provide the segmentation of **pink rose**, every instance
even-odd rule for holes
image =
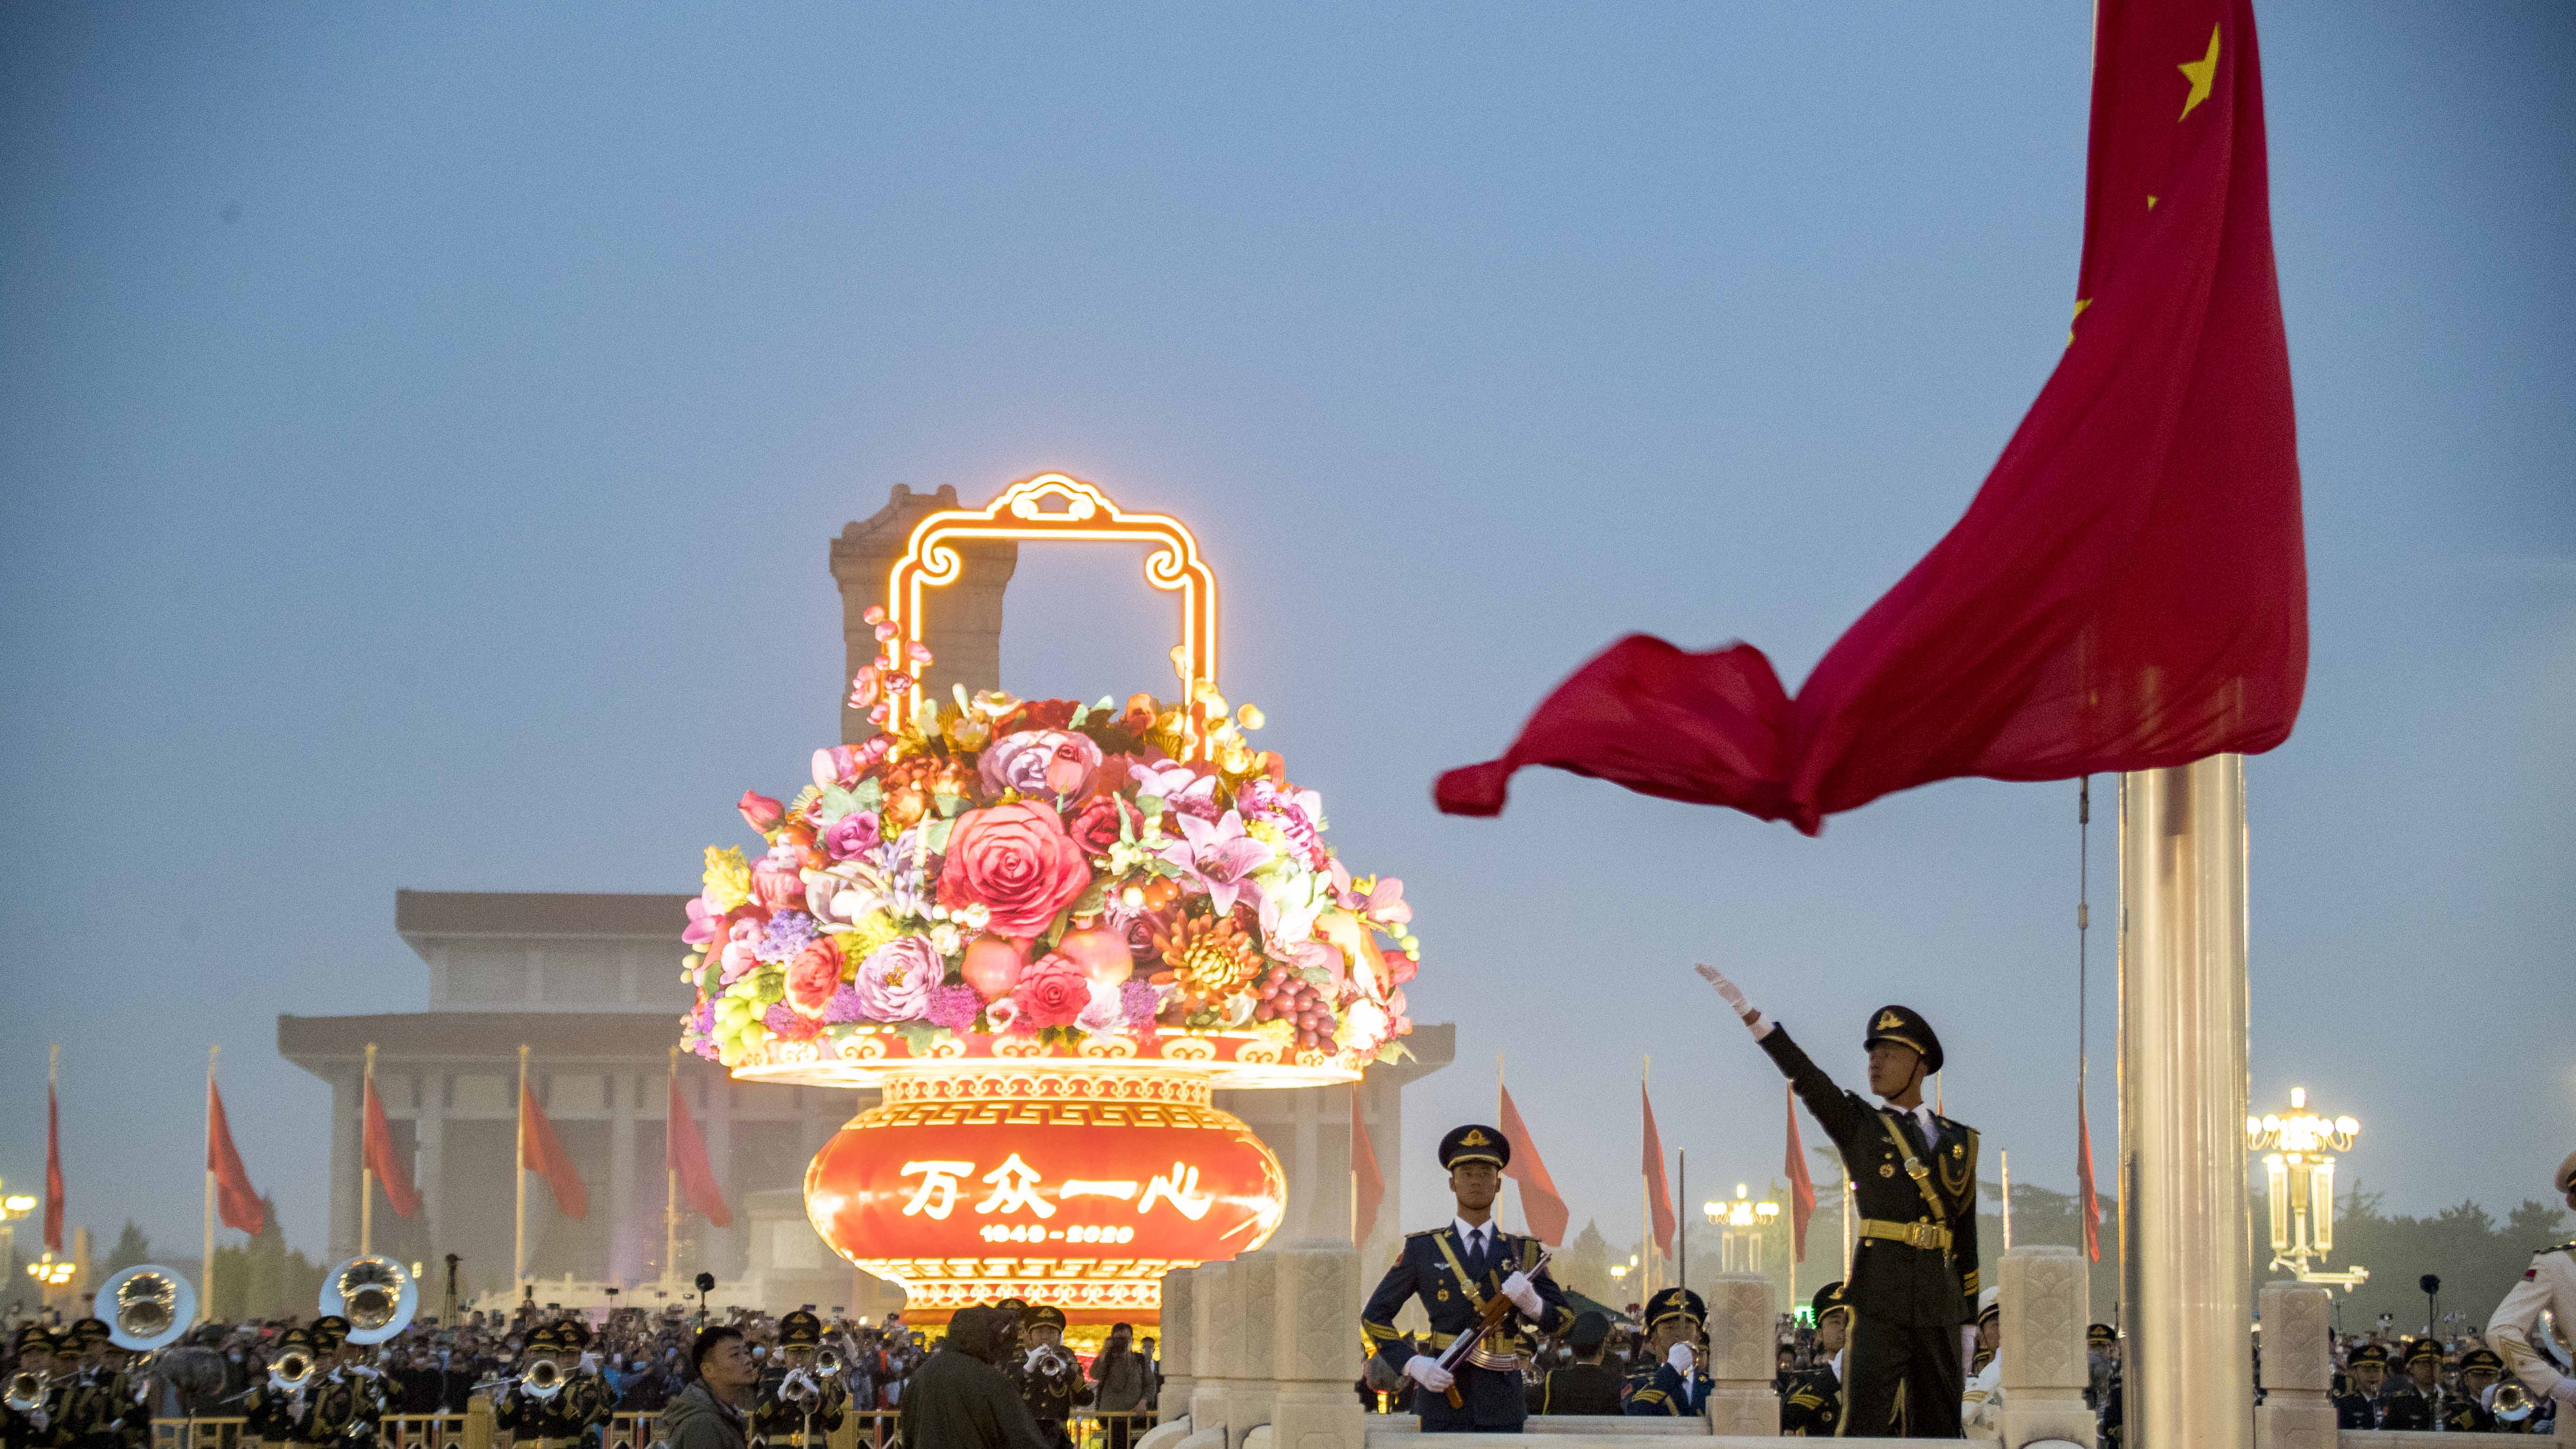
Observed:
[[[1031,795],[1079,796],[1087,792],[1104,759],[1098,746],[1085,735],[1058,730],[1028,730],[998,738],[979,756],[978,769],[987,794],[996,795],[1009,788]]]
[[[721,967],[720,983],[728,985],[758,965],[757,951],[765,929],[765,920],[758,916],[735,918],[726,929],[725,941],[719,952]]]
[[[1120,840],[1122,820],[1132,831],[1142,831],[1143,815],[1132,803],[1113,795],[1096,795],[1082,804],[1073,816],[1069,829],[1070,836],[1090,855],[1103,855]]]
[[[1061,955],[1049,954],[1027,970],[1010,997],[1018,1007],[1019,1021],[1032,1028],[1074,1025],[1091,1002],[1091,980],[1080,966]]]
[[[881,839],[879,817],[875,811],[854,811],[826,826],[819,841],[825,853],[835,860],[849,859],[878,845]]]
[[[987,929],[1001,936],[1033,937],[1042,933],[1055,915],[1079,897],[1092,878],[1082,850],[1066,833],[1060,817],[1053,808],[1030,801],[965,812],[957,821],[950,839],[937,891],[939,902],[952,910],[979,903],[990,911]]]
[[[784,818],[784,808],[780,801],[746,789],[738,804],[738,810],[751,828],[765,836],[776,829]]]
[[[843,958],[840,949],[829,937],[823,937],[806,944],[791,961],[785,975],[785,1000],[796,1012],[807,1017],[819,1018],[843,982]]]

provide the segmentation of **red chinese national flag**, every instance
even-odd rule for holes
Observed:
[[[666,1128],[666,1169],[675,1175],[683,1202],[718,1228],[730,1227],[731,1216],[713,1176],[706,1148],[698,1128],[683,1099],[677,1076],[670,1078]]]
[[[1351,1167],[1354,1195],[1354,1244],[1365,1243],[1372,1232],[1385,1195],[1385,1183],[1362,1114],[1358,1089],[1355,1085],[1351,1092]]]
[[[65,1186],[60,1153],[58,1107],[55,1085],[48,1079],[48,1109],[43,1236],[46,1247],[57,1254],[65,1251],[63,1239]]]
[[[218,1217],[227,1226],[255,1236],[267,1225],[266,1207],[248,1177],[230,1133],[226,1112],[210,1071],[208,1085],[207,1132],[207,1171],[213,1176]]]
[[[1511,1162],[1504,1170],[1504,1176],[1519,1185],[1522,1208],[1532,1235],[1552,1247],[1562,1246],[1570,1218],[1570,1209],[1557,1191],[1532,1138],[1506,1088],[1499,1086],[1498,1128],[1512,1144]]]
[[[1670,1257],[1677,1225],[1675,1210],[1664,1167],[1664,1151],[1649,1097],[1641,1082],[1641,1103],[1643,1111],[1643,1153],[1642,1170],[1650,1220],[1650,1235],[1657,1251]]]
[[[523,1085],[520,1107],[520,1168],[543,1175],[562,1215],[578,1220],[587,1217],[587,1192],[580,1175],[559,1142],[549,1122],[529,1088]]]
[[[2101,1257],[2099,1238],[2100,1211],[2096,1190],[2085,1105],[2079,1093],[2078,1113],[2080,1213],[2088,1261],[2099,1262]]]
[[[420,1199],[411,1180],[408,1163],[398,1158],[394,1149],[391,1130],[371,1075],[364,1079],[362,1143],[363,1160],[385,1193],[389,1205],[398,1218],[409,1219],[416,1215]]]
[[[2070,345],[1963,517],[1821,660],[1793,702],[1760,650],[1740,643],[1697,655],[1633,634],[1583,666],[1541,703],[1506,756],[1442,775],[1437,800],[1448,813],[1497,814],[1514,769],[1546,764],[1676,800],[1726,805],[1815,834],[1825,816],[1913,786],[1960,775],[2027,781],[2179,765],[2216,753],[2267,751],[2288,737],[2302,701],[2307,654],[2304,556],[2290,376],[2273,262],[2261,90],[2251,0],[2098,0],[2084,244]]]
[[[1791,1192],[1790,1214],[1793,1231],[1793,1261],[1804,1262],[1808,1226],[1816,1207],[1816,1195],[1807,1164],[1797,1121],[1794,1087],[1787,1090],[1786,1174]]]

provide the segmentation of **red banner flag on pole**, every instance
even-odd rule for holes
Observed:
[[[58,1109],[56,1082],[58,1071],[59,1045],[49,1047],[47,1141],[45,1175],[45,1199],[43,1211],[43,1237],[46,1248],[56,1253],[64,1252],[64,1208],[65,1188],[60,1149]]]
[[[730,1227],[731,1217],[713,1173],[703,1138],[685,1103],[675,1074],[670,1080],[666,1127],[666,1169],[677,1177],[682,1202],[705,1217],[713,1227]]]
[[[228,1117],[210,1073],[208,1084],[207,1129],[207,1170],[215,1181],[217,1212],[224,1225],[255,1236],[266,1227],[266,1207],[248,1177],[229,1130]]]
[[[1664,1151],[1646,1087],[1641,1083],[1643,1142],[1642,1170],[1649,1215],[1649,1234],[1656,1251],[1670,1257],[1678,1223],[1664,1165]]]
[[[585,1185],[529,1087],[523,1084],[520,1104],[521,1132],[521,1168],[541,1175],[548,1184],[561,1214],[577,1220],[585,1218],[588,1204]]]
[[[1365,1243],[1373,1230],[1385,1196],[1385,1183],[1362,1113],[1359,1089],[1355,1083],[1350,1092],[1351,1165],[1354,1199],[1353,1241],[1355,1245]]]
[[[411,1180],[409,1164],[396,1156],[390,1127],[371,1073],[363,1081],[362,1159],[384,1191],[388,1204],[399,1218],[414,1218],[419,1206],[419,1196]]]
[[[1526,1126],[1506,1088],[1499,1085],[1498,1128],[1512,1144],[1511,1160],[1503,1175],[1519,1186],[1521,1203],[1531,1235],[1552,1247],[1562,1247],[1571,1216],[1567,1205],[1558,1192]]]
[[[2085,227],[2072,331],[2064,355],[1960,521],[1821,660],[1793,701],[1760,651],[1741,642],[1697,655],[1633,634],[1581,667],[1541,703],[1504,757],[1442,775],[1437,802],[1449,814],[1497,814],[1513,770],[1540,764],[1609,780],[1645,794],[1732,807],[1815,834],[1825,816],[1913,786],[1960,775],[2026,781],[2181,765],[2219,752],[2264,752],[2287,739],[2301,706],[2307,660],[2306,579],[2290,373],[2272,251],[2264,121],[2251,0],[2099,0]]]
[[[1787,1088],[1786,1176],[1790,1187],[1794,1261],[1804,1262],[1808,1227],[1816,1207],[1816,1194],[1806,1162],[1797,1116],[1794,1088]]]
[[[2079,1151],[2078,1175],[2080,1203],[2079,1208],[2088,1261],[2099,1262],[2101,1257],[2099,1235],[2100,1212],[2096,1189],[2085,1104],[2079,1093],[2078,1112]]]

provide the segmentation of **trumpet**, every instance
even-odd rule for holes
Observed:
[[[845,1366],[842,1357],[835,1348],[826,1346],[818,1353],[815,1364],[815,1371],[824,1378],[838,1378],[842,1373]]]
[[[2495,1388],[2489,1406],[2496,1418],[2508,1423],[2518,1423],[2530,1417],[2536,1407],[2526,1387],[2518,1379],[2506,1379]]]
[[[22,1370],[11,1375],[6,1382],[5,1402],[7,1409],[20,1414],[31,1413],[42,1404],[49,1376]]]
[[[270,1364],[270,1377],[282,1389],[299,1390],[310,1380],[316,1364],[310,1353],[298,1348],[289,1348]]]
[[[553,1360],[541,1358],[533,1363],[520,1378],[521,1387],[527,1393],[540,1400],[549,1399],[559,1392],[563,1385],[563,1372]]]

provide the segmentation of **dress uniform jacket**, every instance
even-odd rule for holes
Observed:
[[[1783,1437],[1833,1437],[1841,1418],[1841,1383],[1833,1364],[1829,1361],[1819,1363],[1800,1376],[1782,1402],[1781,1431]]]
[[[2552,1313],[2562,1333],[2576,1332],[2576,1241],[2568,1241],[2539,1251],[2522,1277],[2499,1303],[2488,1327],[2487,1341],[2502,1357],[2508,1371],[2520,1378],[2536,1404],[2547,1404],[2563,1376],[2532,1344],[2543,1312]]]
[[[1430,1328],[1424,1347],[1435,1356],[1479,1323],[1484,1304],[1499,1293],[1502,1282],[1514,1271],[1531,1272],[1543,1249],[1535,1239],[1494,1230],[1490,1265],[1481,1273],[1470,1273],[1454,1226],[1410,1234],[1363,1309],[1363,1330],[1378,1358],[1397,1374],[1414,1355],[1393,1322],[1408,1299],[1420,1299]],[[1416,1390],[1413,1403],[1426,1429],[1517,1430],[1528,1414],[1523,1373],[1496,1371],[1462,1360],[1455,1368],[1456,1387],[1464,1406],[1452,1409],[1445,1395]],[[1543,1301],[1544,1321],[1535,1326],[1542,1332],[1560,1336],[1570,1329],[1576,1315],[1550,1274],[1535,1271],[1531,1282]],[[1488,1351],[1526,1356],[1533,1348],[1516,1309],[1487,1338]]]
[[[2388,1391],[2379,1404],[2380,1428],[2393,1431],[2430,1432],[2434,1427],[2434,1412],[2432,1403],[2421,1391],[2408,1384]]]
[[[54,1443],[62,1449],[123,1449],[126,1417],[139,1411],[123,1373],[111,1369],[97,1368],[81,1370],[66,1383],[59,1411],[55,1414],[56,1436]]]
[[[1078,1357],[1059,1347],[1045,1352],[1027,1351],[1007,1360],[1003,1367],[1043,1435],[1052,1443],[1060,1445],[1071,1443],[1065,1426],[1075,1408],[1092,1400],[1093,1390],[1084,1375]]]
[[[607,1423],[613,1411],[606,1386],[597,1376],[584,1372],[567,1372],[555,1394],[540,1399],[515,1383],[495,1408],[495,1429],[513,1434],[524,1445],[529,1440],[551,1444],[579,1442],[592,1437],[592,1430]]]
[[[297,1424],[306,1408],[304,1395],[279,1389],[274,1384],[262,1382],[249,1389],[244,1400],[245,1433],[264,1444],[283,1444],[297,1437]]]
[[[5,1442],[8,1449],[54,1449],[61,1443],[62,1407],[67,1388],[66,1380],[58,1374],[48,1380],[38,1406],[24,1415],[13,1409],[0,1409],[0,1414],[5,1414]]]
[[[1631,1416],[1656,1416],[1689,1417],[1704,1414],[1713,1383],[1709,1375],[1694,1368],[1687,1388],[1680,1374],[1667,1363],[1655,1362],[1632,1371],[1627,1386],[1624,1412]]]
[[[1776,1023],[1760,1042],[1836,1145],[1851,1179],[1856,1211],[1863,1221],[1946,1229],[1947,1246],[1923,1246],[1871,1236],[1865,1227],[1856,1245],[1845,1296],[1858,1313],[1883,1324],[1952,1327],[1973,1321],[1979,1290],[1975,1208],[1979,1134],[1962,1124],[1936,1115],[1937,1140],[1922,1142],[1912,1112],[1872,1106],[1860,1094],[1839,1088],[1791,1038],[1786,1028]],[[1928,1171],[1921,1188],[1908,1173],[1899,1139]]]
[[[2344,1389],[2332,1395],[2331,1400],[2336,1410],[2339,1430],[2373,1430],[2379,1427],[2377,1405],[2371,1398],[2348,1384]]]
[[[782,1364],[765,1369],[758,1383],[752,1422],[754,1436],[770,1444],[798,1443],[797,1435],[811,1434],[810,1443],[820,1445],[823,1436],[838,1430],[843,1423],[848,1395],[837,1379],[828,1378],[809,1368],[807,1372],[820,1386],[820,1392],[812,1401],[802,1402],[785,1397],[783,1386],[789,1370]]]
[[[337,1449],[360,1419],[360,1387],[343,1374],[317,1372],[308,1385],[304,1411],[295,1423],[293,1439],[298,1443]]]
[[[1540,1415],[1618,1415],[1623,1413],[1621,1375],[1609,1363],[1577,1363],[1545,1373],[1527,1391],[1529,1413]]]

